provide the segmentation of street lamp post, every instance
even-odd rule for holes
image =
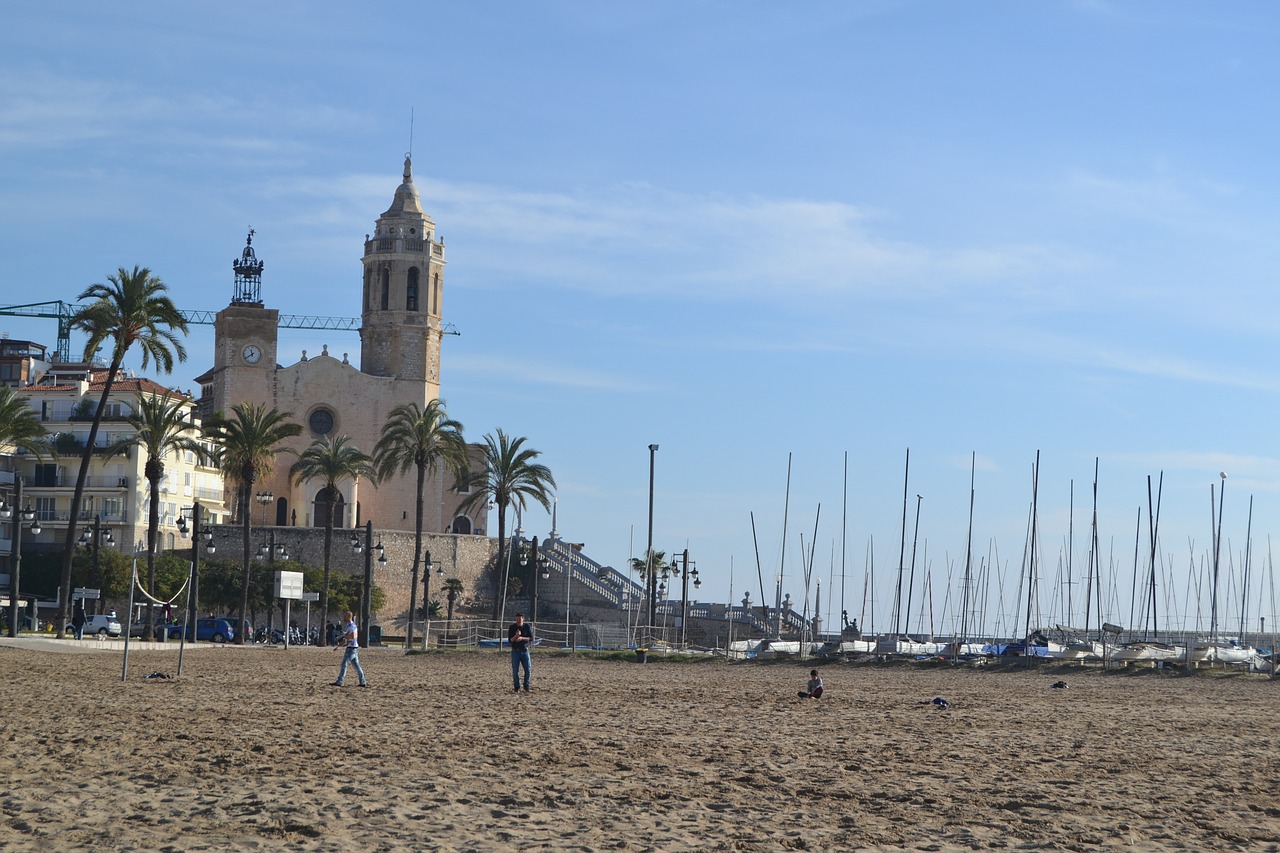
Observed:
[[[34,536],[38,535],[41,530],[34,511],[30,507],[22,508],[23,477],[19,474],[15,476],[14,506],[0,508],[0,518],[13,520],[13,543],[10,585],[10,615],[9,636],[15,639],[22,611],[20,586],[22,535],[24,526],[29,526]]]
[[[258,492],[255,497],[256,501],[263,507],[263,513],[262,524],[266,526],[267,517],[266,510],[267,505],[274,501],[274,495],[271,491]]]
[[[539,596],[539,578],[545,580],[549,578],[549,560],[545,553],[539,553],[537,539],[535,535],[526,543],[522,542],[520,549],[520,563],[522,567],[532,562],[534,567],[531,573],[533,582],[532,587],[532,607],[531,622],[536,626],[538,622]]]
[[[424,574],[423,578],[424,590],[423,609],[427,616],[426,621],[426,628],[424,632],[422,650],[426,651],[428,647],[430,620],[430,608],[428,595],[429,593],[433,563],[430,552],[428,550],[425,554]],[[436,574],[438,578],[443,579],[444,574],[442,565],[435,565]],[[450,627],[446,626],[446,634]]]
[[[682,554],[682,561],[683,565],[681,570],[682,584],[681,640],[681,647],[687,645],[687,630],[689,597],[688,590],[691,577],[696,590],[701,587],[701,583],[696,566],[691,569],[687,547]]]
[[[194,626],[198,616],[198,595],[200,552],[202,543],[204,552],[211,556],[216,553],[216,547],[213,541],[213,532],[207,523],[203,523],[201,505],[197,500],[191,507],[192,568],[191,589],[187,611],[186,626]],[[187,532],[187,518],[180,513],[177,524],[180,534],[185,536]]]
[[[648,630],[651,635],[653,626],[656,621],[656,613],[657,603],[656,599],[657,583],[655,568],[653,564],[653,528],[654,506],[655,455],[660,446],[655,443],[648,445],[650,455],[649,478],[648,524],[648,532],[645,564],[646,576],[646,596],[648,600],[647,612],[648,620]]]
[[[92,534],[88,527],[83,530],[79,545],[87,548],[91,546],[92,550],[92,565],[90,586],[94,588],[100,588],[100,547],[105,533],[105,541],[107,545],[114,545],[115,541],[113,534],[109,527],[105,532],[101,529],[101,514],[95,514]],[[184,530],[182,517],[179,515],[179,527],[180,531]],[[95,602],[94,608],[96,612],[97,607]]]
[[[364,559],[364,580],[361,607],[361,620],[363,627],[364,647],[368,647],[370,640],[371,599],[372,585],[372,566],[374,546],[372,521],[368,520],[365,526]]]

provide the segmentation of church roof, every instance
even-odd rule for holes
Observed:
[[[413,214],[424,217],[425,213],[422,207],[419,194],[412,181],[411,156],[406,156],[404,166],[403,181],[396,191],[391,207],[381,215],[385,217],[397,217],[407,214]]]

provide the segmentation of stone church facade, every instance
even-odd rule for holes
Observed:
[[[264,305],[261,286],[262,262],[255,257],[251,231],[241,257],[234,262],[235,284],[232,302],[215,316],[215,365],[198,379],[201,386],[200,409],[207,416],[246,401],[289,413],[304,430],[289,446],[299,453],[319,437],[346,435],[357,448],[371,454],[392,408],[412,402],[422,406],[439,396],[441,354],[445,249],[413,183],[411,161],[406,158],[401,182],[388,209],[377,218],[373,234],[364,237],[359,365],[324,351],[287,366],[278,363],[278,310]],[[272,477],[254,485],[258,494],[272,494],[270,506],[251,506],[254,524],[303,527],[322,526],[326,512],[334,511],[337,527],[352,528],[371,520],[376,530],[414,530],[415,472],[374,485],[365,481],[339,483],[336,497],[322,492],[323,483],[291,483],[288,472],[292,457],[282,453]],[[458,508],[468,495],[455,491],[452,473],[441,470],[428,480],[424,509],[425,531],[460,535],[484,533],[486,507],[468,514]]]

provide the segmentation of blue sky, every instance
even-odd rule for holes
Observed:
[[[1059,621],[1074,487],[1073,579],[1087,562],[1094,458],[1099,458],[1099,534],[1109,621],[1131,625],[1135,524],[1147,506],[1147,477],[1165,476],[1160,521],[1161,619],[1206,625],[1211,486],[1227,471],[1221,577],[1238,585],[1252,532],[1250,619],[1275,613],[1267,564],[1278,499],[1276,328],[1280,180],[1274,94],[1280,87],[1280,13],[1270,5],[1169,2],[918,3],[887,2],[420,3],[22,4],[10,9],[0,44],[0,242],[8,259],[4,304],[73,297],[120,266],[147,265],[166,280],[181,308],[219,310],[231,299],[231,262],[254,226],[267,303],[285,313],[358,315],[362,240],[395,191],[412,124],[416,184],[448,247],[445,316],[462,334],[444,342],[443,397],[474,440],[498,427],[527,438],[557,475],[560,531],[602,562],[619,566],[645,548],[650,443],[656,443],[655,547],[691,550],[711,601],[760,590],[750,519],[754,512],[767,599],[779,572],[788,453],[793,463],[784,588],[800,600],[801,540],[824,581],[824,614],[842,584],[849,612],[887,626],[901,547],[904,455],[911,448],[907,555],[920,499],[916,609],[932,590],[934,627],[957,618],[953,598],[966,553],[971,453],[976,455],[974,563],[998,558],[987,609],[1014,612],[1038,450],[1041,621]],[[282,331],[282,362],[322,347],[356,354],[355,334]],[[212,327],[192,327],[189,360],[168,383],[186,387],[211,363]],[[53,344],[54,323],[0,318],[0,331]],[[873,535],[875,608],[862,603]],[[844,454],[848,454],[847,536],[842,528]],[[539,509],[524,525],[545,535],[551,524]],[[1239,613],[1238,588],[1222,611]]]

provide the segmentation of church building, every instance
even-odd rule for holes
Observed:
[[[279,310],[265,306],[262,296],[263,261],[256,257],[250,232],[241,256],[233,262],[235,277],[232,302],[215,316],[215,364],[198,379],[202,390],[199,403],[205,418],[218,411],[229,415],[234,405],[245,402],[289,412],[304,431],[288,445],[299,453],[319,437],[345,435],[359,449],[371,455],[391,409],[411,402],[421,406],[439,397],[445,248],[423,207],[412,177],[411,160],[406,156],[402,180],[388,209],[377,218],[373,235],[364,237],[359,367],[343,352],[339,358],[325,349],[289,365],[279,364],[278,339]],[[254,510],[254,522],[288,526],[321,527],[331,511],[338,527],[357,527],[370,520],[378,530],[414,530],[416,474],[412,471],[379,484],[342,482],[331,496],[320,482],[293,484],[288,473],[294,457],[281,453],[272,477],[254,485],[259,495],[271,494],[270,506]],[[424,502],[424,529],[429,532],[462,534],[483,533],[485,508],[466,515],[457,508],[467,495],[455,491],[452,472],[439,470],[428,482]]]

